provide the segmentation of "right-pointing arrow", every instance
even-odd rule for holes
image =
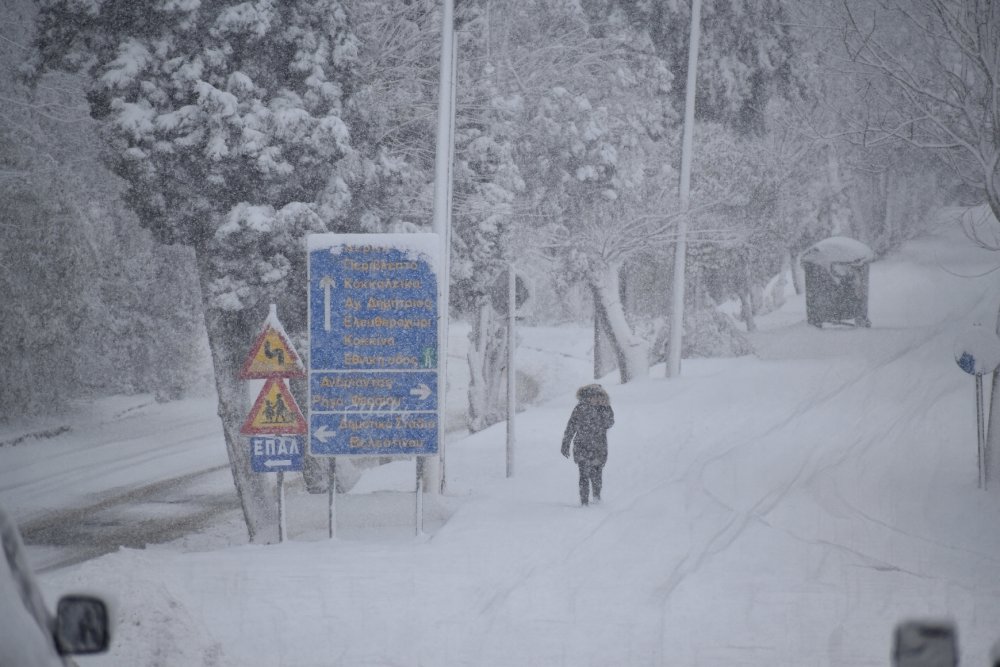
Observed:
[[[419,397],[420,400],[425,400],[431,395],[432,391],[428,385],[424,383],[420,383],[415,387],[410,389],[409,393],[411,395]]]

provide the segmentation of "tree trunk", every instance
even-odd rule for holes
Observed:
[[[222,422],[226,446],[235,488],[242,507],[250,542],[267,544],[278,541],[277,509],[275,487],[268,475],[252,473],[251,469],[249,444],[238,434],[248,408],[245,384],[238,376],[263,315],[251,322],[245,311],[223,311],[212,307],[207,296],[210,292],[208,286],[213,274],[205,253],[197,252],[197,260],[204,305],[205,322],[213,362],[218,398],[218,414]]]
[[[612,344],[611,337],[607,331],[606,318],[601,316],[601,307],[595,293],[594,298],[594,379],[598,380],[617,368],[617,356]]]
[[[841,173],[841,163],[834,147],[830,144],[827,149],[827,160],[828,176],[831,190],[835,197],[845,197],[850,210],[850,219],[846,221],[835,215],[831,220],[831,235],[851,236],[857,239],[870,242],[864,222],[864,217],[860,204],[856,186],[846,186],[843,181]]]
[[[786,255],[790,264],[793,285],[796,295],[800,295],[804,294],[805,288],[805,280],[804,271],[799,260],[798,254],[793,253],[790,248],[786,250]]]
[[[880,175],[880,195],[883,199],[883,221],[879,243],[875,248],[876,252],[895,247],[898,241],[896,219],[895,194],[897,185],[891,167],[887,167]]]
[[[609,336],[618,361],[621,383],[626,383],[636,379],[649,378],[649,347],[647,342],[633,332],[627,321],[620,296],[620,265],[613,264],[591,273],[590,282],[595,298],[595,307]]]
[[[741,306],[741,318],[745,323],[748,332],[752,333],[756,331],[755,314],[757,310],[753,294],[754,288],[751,273],[750,259],[747,253],[742,253],[742,287],[739,295]]]
[[[785,292],[787,284],[787,276],[791,269],[791,259],[787,251],[782,254],[779,272],[770,287],[769,293],[765,295],[765,300],[770,302],[769,311],[778,310],[786,303]]]
[[[470,382],[468,391],[469,405],[467,420],[467,425],[470,431],[476,432],[502,420],[504,416],[500,400],[503,387],[503,372],[506,359],[506,330],[497,313],[489,304],[480,305],[470,333],[470,342],[467,360],[470,373]]]

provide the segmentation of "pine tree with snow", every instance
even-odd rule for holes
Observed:
[[[250,472],[249,453],[237,437],[244,410],[244,388],[236,375],[269,302],[279,303],[290,330],[300,330],[304,323],[304,236],[310,232],[352,230],[350,179],[365,166],[353,150],[345,116],[345,102],[353,88],[358,45],[340,0],[277,1],[169,0],[141,3],[124,0],[43,0],[29,75],[61,68],[90,76],[88,95],[91,116],[101,121],[108,163],[127,183],[126,201],[160,242],[185,244],[194,248],[228,452],[252,542],[275,540],[277,532],[269,481]]]

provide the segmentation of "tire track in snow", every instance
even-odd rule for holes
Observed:
[[[817,392],[802,399],[786,418],[772,424],[759,435],[745,439],[714,454],[709,454],[694,461],[688,468],[684,477],[698,480],[698,491],[733,513],[731,518],[694,545],[692,550],[677,563],[665,580],[654,588],[652,599],[663,607],[673,592],[692,574],[696,572],[714,555],[724,551],[733,545],[753,519],[759,519],[770,525],[763,519],[796,488],[800,485],[808,470],[816,470],[822,450],[809,450],[805,458],[786,481],[762,496],[748,510],[734,507],[712,492],[705,480],[706,470],[714,464],[781,431],[807,415],[828,405],[878,372],[927,345],[953,327],[952,323],[964,319],[967,314],[977,310],[990,296],[985,290],[969,305],[955,305],[943,319],[930,326],[912,328],[914,339],[895,349],[836,385]]]
[[[547,558],[536,561],[526,568],[507,573],[503,581],[492,584],[489,589],[492,594],[474,610],[476,622],[481,629],[469,635],[482,639],[493,635],[495,627],[501,622],[505,610],[511,603],[513,597],[522,592],[533,592],[545,587],[544,582],[566,576],[573,576],[575,562],[584,562],[593,557],[595,550],[587,548],[587,544],[605,536],[609,528],[620,529],[624,523],[622,518],[631,518],[635,509],[651,496],[676,483],[680,479],[679,474],[635,494],[620,506],[606,503],[585,510],[574,506],[566,507],[573,512],[578,512],[579,525],[571,539],[566,541],[563,549]],[[480,664],[484,660],[485,642],[476,647]],[[574,591],[573,586],[560,586],[560,590]],[[690,434],[683,444],[688,444],[692,441]],[[598,516],[594,511],[598,509],[604,513]],[[575,594],[572,606],[576,607]]]
[[[194,486],[204,478],[229,470],[226,464],[176,477],[126,491],[84,507],[55,511],[20,524],[20,530],[26,545],[59,547],[65,549],[62,554],[36,569],[41,573],[75,564],[115,551],[121,547],[139,548],[176,539],[205,527],[222,513],[239,509],[238,498],[231,492],[220,494],[200,492],[185,494],[183,488]],[[167,516],[144,515],[140,520],[130,513],[136,506],[154,504],[170,509]]]

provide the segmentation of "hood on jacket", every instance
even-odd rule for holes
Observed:
[[[585,402],[598,405],[610,405],[610,400],[608,395],[601,385],[597,384],[589,384],[579,388],[576,393],[577,400],[581,402]]]

